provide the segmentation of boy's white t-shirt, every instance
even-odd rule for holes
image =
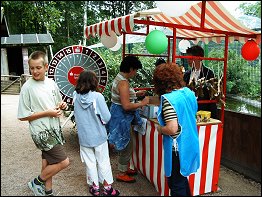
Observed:
[[[62,100],[57,84],[53,80],[49,78],[45,77],[45,80],[41,81],[37,81],[32,78],[28,79],[22,87],[20,93],[18,109],[17,118],[24,118],[29,116],[36,112],[44,111],[50,109],[54,109]],[[44,117],[29,122],[29,129],[33,140],[36,145],[40,150],[44,150],[46,151],[51,149],[54,145],[59,144],[64,144],[64,139],[63,135],[61,131],[60,123],[60,119],[55,117]]]

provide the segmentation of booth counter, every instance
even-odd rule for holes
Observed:
[[[221,120],[211,119],[209,122],[205,122],[197,123],[199,138],[201,158],[200,159],[200,167],[196,173],[189,176],[188,177],[189,182],[191,191],[194,196],[203,194],[211,192],[216,192],[218,189],[219,172],[220,168],[221,151],[223,130],[223,126]],[[157,127],[158,123],[156,119],[148,119],[147,122],[145,135],[141,135],[140,133],[136,132],[132,132],[133,144],[133,153],[131,163],[153,184],[161,196],[169,196],[169,190],[166,177],[164,175],[164,168],[163,161],[164,163],[163,139],[162,135],[158,134]]]

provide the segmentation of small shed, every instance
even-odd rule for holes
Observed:
[[[39,34],[35,33],[37,34],[19,34],[9,35],[9,37],[1,37],[1,75],[14,75],[19,76],[23,74],[29,74],[29,70],[27,60],[28,62],[28,47],[42,46],[46,47],[46,53],[48,49],[47,46],[51,47],[51,45],[55,43],[54,42],[52,37],[50,33],[43,34]]]

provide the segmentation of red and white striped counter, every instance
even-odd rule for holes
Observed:
[[[198,123],[198,129],[201,158],[200,167],[198,171],[194,174],[188,176],[191,191],[194,196],[217,191],[218,189],[218,184],[220,165],[221,152],[222,140],[223,129],[221,121],[213,119],[207,123]],[[164,168],[163,161],[164,155],[162,143],[162,135],[159,135],[156,129],[158,124],[156,119],[151,119],[147,121],[147,127],[146,134],[142,135],[136,132],[132,132],[133,142],[133,151],[132,160],[133,164],[155,187],[158,192],[163,196],[169,196],[169,190],[167,181],[164,175]]]

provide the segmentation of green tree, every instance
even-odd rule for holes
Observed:
[[[111,19],[130,14],[137,11],[141,11],[141,10],[153,8],[153,1],[89,1],[89,5],[91,5],[93,6],[88,9],[97,10],[97,20],[100,21],[107,20]]]
[[[9,27],[10,34],[19,34],[42,33],[46,33],[48,29],[51,33],[55,33],[58,27],[59,29],[61,16],[61,11],[55,7],[56,3],[55,1],[1,1],[1,6],[4,6],[5,13]]]
[[[249,3],[241,3],[239,7],[237,9],[241,10],[245,15],[255,16],[261,18],[261,2],[259,1],[253,4]]]

